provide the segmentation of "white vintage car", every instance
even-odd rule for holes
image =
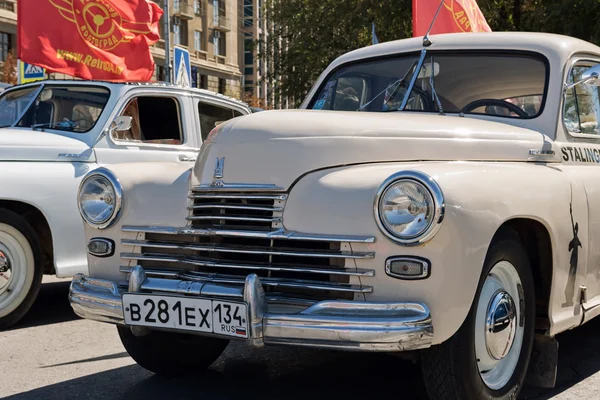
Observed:
[[[322,75],[299,110],[261,112],[222,124],[211,133],[188,180],[176,180],[178,172],[158,177],[140,167],[124,166],[87,174],[79,194],[79,205],[86,222],[90,275],[77,275],[71,285],[70,302],[79,316],[116,324],[124,347],[140,365],[161,375],[204,370],[221,354],[230,339],[246,340],[253,347],[273,344],[364,351],[398,352],[419,359],[431,399],[515,399],[528,373],[531,383],[552,387],[556,375],[557,333],[577,327],[600,314],[600,95],[600,48],[583,41],[558,35],[527,33],[433,35],[430,44],[417,37],[359,49],[338,58]],[[102,230],[90,218],[92,205],[113,216],[112,226]],[[117,195],[122,201],[120,208],[102,202]],[[99,192],[92,189],[107,180],[114,182]]]
[[[184,171],[192,168],[203,140],[218,122],[249,113],[249,109],[245,104],[208,91],[194,90],[162,84],[118,84],[78,81],[44,81],[39,83],[17,86],[6,90],[0,98],[0,329],[11,326],[25,314],[36,298],[44,273],[53,273],[62,278],[88,271],[83,228],[77,208],[76,195],[82,178],[90,171],[119,163],[133,170],[146,170],[148,162],[168,163],[170,169]],[[97,214],[95,221],[107,228],[112,220]],[[109,203],[119,199],[103,199]]]

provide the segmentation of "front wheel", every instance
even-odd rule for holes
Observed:
[[[27,312],[35,301],[41,285],[43,275],[41,250],[34,231],[25,219],[11,211],[0,209],[0,330],[10,327],[19,321]]]
[[[525,378],[533,345],[535,312],[535,300],[534,285],[528,257],[516,234],[511,230],[500,235],[492,244],[486,258],[482,275],[475,299],[466,320],[456,334],[448,340],[423,352],[422,357],[422,368],[426,386],[430,397],[437,400],[464,399],[472,400],[479,399],[508,400],[516,399]]]
[[[129,327],[117,326],[118,332],[123,345],[130,356],[142,367],[158,375],[171,376],[177,376],[200,373],[206,370],[224,351],[229,341],[224,339],[219,339],[186,334],[172,333],[161,331],[151,331],[143,336],[134,336]]]

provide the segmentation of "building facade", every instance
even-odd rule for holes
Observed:
[[[17,16],[16,1],[0,0],[0,63],[4,63],[7,59],[10,51],[16,56],[16,50]]]
[[[169,0],[170,20],[170,45],[183,47],[189,49],[192,74],[192,85],[241,99],[242,74],[240,69],[238,47],[240,33],[239,29],[238,0]],[[159,80],[166,80],[165,71],[165,43],[164,38],[154,45],[151,50],[156,64],[154,79]],[[160,28],[161,37],[165,38],[163,17]],[[164,8],[164,0],[156,1],[160,7]]]
[[[276,101],[271,80],[267,79],[269,68],[267,45],[271,28],[268,20],[264,16],[264,0],[168,0],[170,13],[170,29],[169,35],[171,50],[175,46],[181,46],[189,50],[192,73],[192,86],[206,89],[249,101],[253,100],[259,106],[265,108],[281,108],[282,104]],[[0,64],[5,61],[10,51],[15,55],[17,42],[17,8],[15,0],[0,0]],[[165,81],[165,40],[162,39],[150,48],[156,65],[153,80]],[[160,37],[165,38],[164,15],[160,22]],[[62,74],[50,74],[51,78],[61,79],[70,78]],[[164,0],[154,0],[164,10]]]

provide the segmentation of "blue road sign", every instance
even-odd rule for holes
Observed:
[[[20,83],[27,83],[35,81],[45,79],[45,69],[41,67],[30,64],[24,62],[20,62],[20,67],[19,71],[20,77]]]
[[[174,73],[175,83],[182,86],[191,87],[191,72],[190,57],[189,53],[186,49],[179,47],[174,47]]]

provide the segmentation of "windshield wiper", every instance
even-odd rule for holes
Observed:
[[[395,81],[389,85],[381,92],[374,97],[369,101],[357,109],[356,111],[362,111],[372,103],[389,89],[395,85],[399,85],[398,86],[392,93],[392,95],[396,92],[398,88],[408,75],[413,67],[414,67],[417,61],[416,59],[411,65],[402,78],[399,79]]]
[[[440,116],[441,115],[445,115],[445,114],[442,107],[441,101],[435,89],[435,66],[433,56],[430,59],[431,70],[430,77],[430,82],[432,93],[432,100],[435,100],[437,104]]]
[[[43,128],[51,128],[56,127],[64,129],[75,129],[79,126],[76,122],[70,121],[66,120],[68,121],[55,122],[51,122],[45,123],[35,124],[31,126],[32,129]]]

